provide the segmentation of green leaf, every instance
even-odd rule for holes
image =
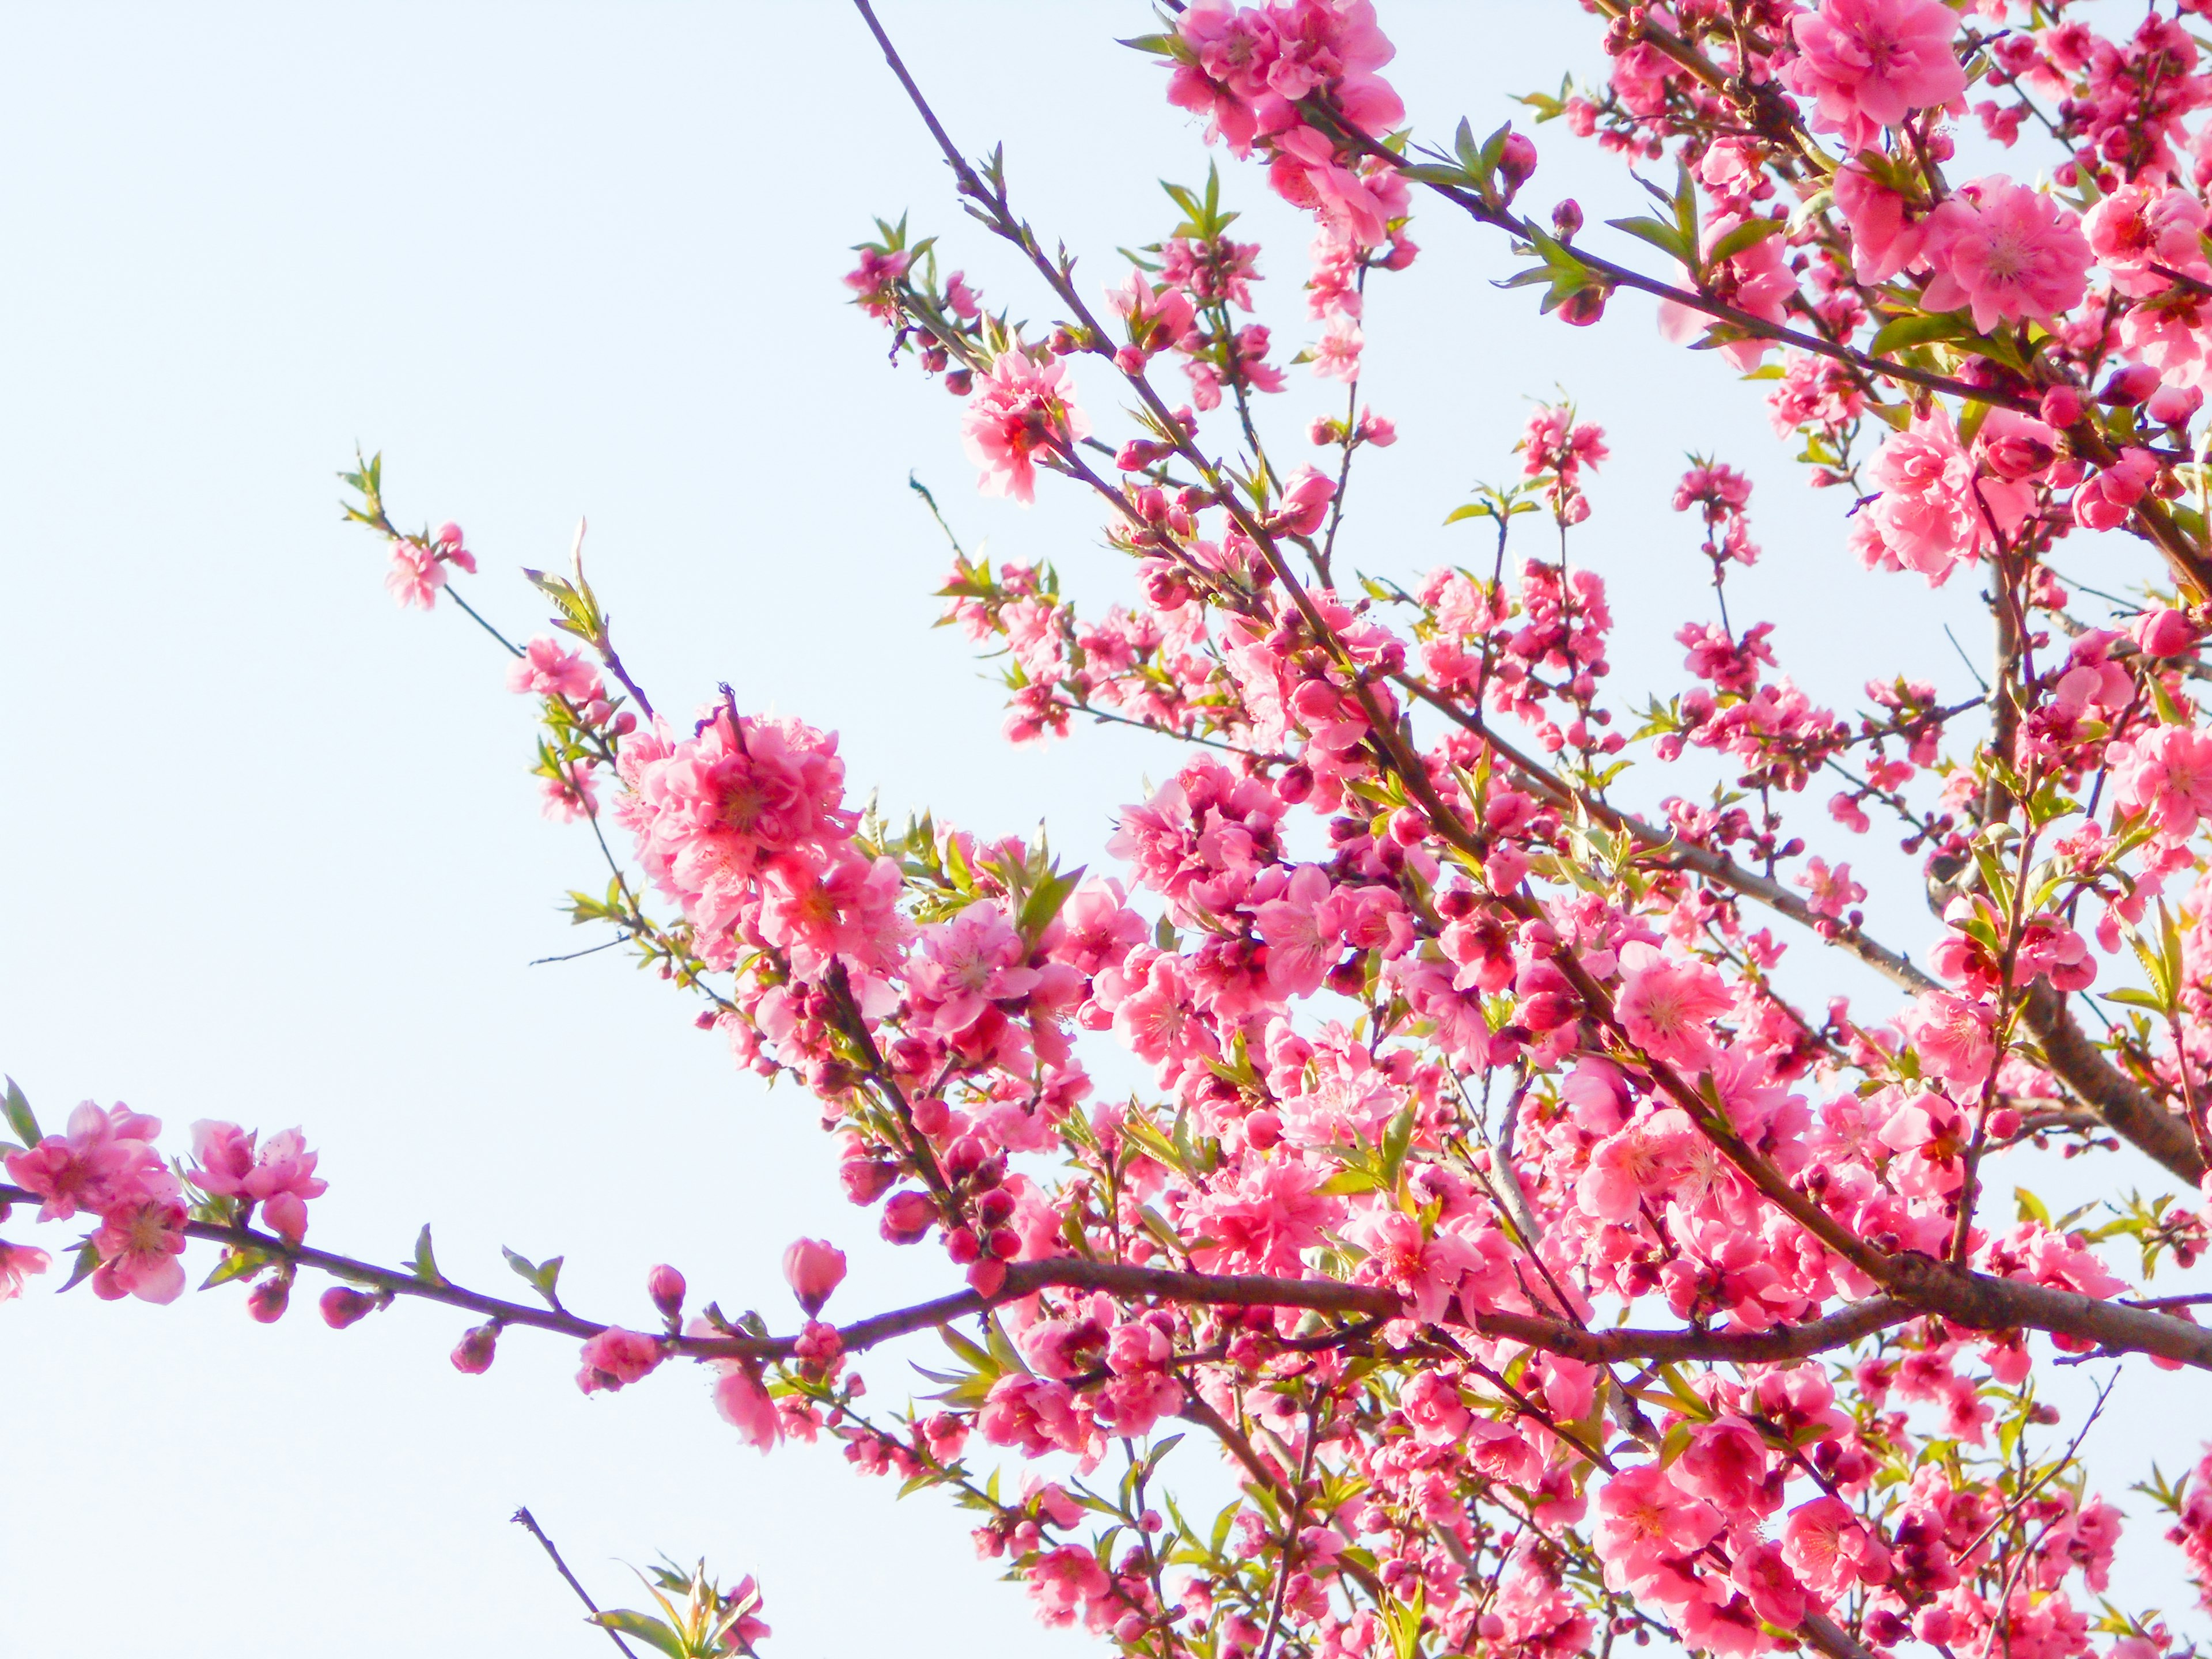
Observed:
[[[260,1252],[248,1249],[234,1249],[226,1253],[222,1259],[199,1287],[204,1290],[243,1278],[251,1278],[268,1264],[268,1258]]]
[[[2014,1192],[2018,1217],[2022,1221],[2033,1220],[2048,1228],[2051,1224],[2051,1217],[2047,1207],[2039,1197],[2024,1187],[2016,1187]]]
[[[630,1610],[616,1610],[591,1615],[586,1620],[606,1629],[644,1641],[671,1659],[692,1659],[679,1635],[663,1621]]]
[[[1678,228],[1654,217],[1640,216],[1635,218],[1610,220],[1607,222],[1612,227],[1644,240],[1661,249],[1685,266],[1694,267],[1698,262],[1694,244],[1685,240]]]
[[[1382,1150],[1382,1185],[1391,1189],[1396,1187],[1410,1145],[1416,1116],[1416,1102],[1410,1098],[1388,1127]]]
[[[511,1269],[530,1284],[556,1311],[562,1311],[556,1291],[557,1280],[565,1257],[558,1256],[550,1258],[542,1263],[534,1263],[503,1245],[502,1253]]]
[[[4,1109],[8,1122],[26,1149],[36,1146],[43,1138],[39,1124],[23,1092],[11,1076],[5,1079]]]
[[[1017,927],[1024,937],[1034,941],[1043,933],[1081,880],[1088,866],[1080,866],[1064,873],[1055,872],[1039,884],[1023,907]]]
[[[1486,502],[1471,502],[1453,510],[1443,521],[1446,526],[1471,518],[1492,516],[1492,508]]]
[[[1784,221],[1769,218],[1753,218],[1732,229],[1713,246],[1706,257],[1710,264],[1720,264],[1747,250],[1769,236],[1783,231],[1785,228]]]
[[[418,1279],[434,1285],[442,1285],[447,1283],[438,1269],[433,1252],[431,1226],[426,1223],[419,1232],[415,1247],[413,1259],[413,1273]]]
[[[88,1238],[78,1248],[70,1278],[58,1288],[57,1294],[65,1292],[74,1288],[94,1273],[100,1264],[98,1251],[92,1240]]]
[[[1882,356],[1905,347],[1959,338],[1972,333],[1961,319],[1953,314],[1911,313],[1892,320],[1879,330],[1867,348],[1869,356]]]

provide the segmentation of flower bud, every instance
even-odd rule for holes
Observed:
[[[1562,242],[1571,241],[1584,225],[1584,215],[1577,201],[1571,198],[1563,199],[1553,210],[1552,221],[1555,236]]]
[[[1498,171],[1504,182],[1508,196],[1516,191],[1532,176],[1537,167],[1538,155],[1534,143],[1520,132],[1510,132],[1504,141]]]
[[[915,1243],[924,1237],[936,1221],[935,1206],[926,1194],[909,1189],[894,1194],[885,1206],[880,1226],[882,1236],[889,1242],[898,1245]]]
[[[650,1270],[647,1281],[648,1296],[664,1318],[672,1321],[679,1318],[687,1290],[686,1281],[680,1271],[667,1264],[660,1264]]]
[[[2145,613],[2130,629],[2140,649],[2148,657],[2161,658],[2178,656],[2192,648],[2199,637],[2199,630],[2185,612],[2166,607],[2158,607]]]
[[[249,1315],[259,1323],[272,1323],[283,1316],[288,1307],[292,1282],[289,1277],[277,1277],[264,1280],[252,1287],[246,1300]]]
[[[951,1179],[959,1180],[972,1175],[985,1161],[987,1152],[982,1141],[972,1134],[960,1136],[945,1152],[943,1168]]]
[[[947,392],[957,397],[967,397],[971,393],[973,384],[972,372],[964,367],[948,372],[943,378],[942,383]]]
[[[343,1329],[357,1322],[376,1309],[379,1304],[374,1297],[346,1286],[332,1286],[324,1292],[319,1301],[319,1310],[326,1324],[333,1329]]]
[[[849,1200],[857,1205],[871,1205],[888,1189],[896,1179],[896,1171],[890,1164],[863,1159],[850,1159],[841,1164],[839,1176]]]
[[[846,1275],[848,1261],[842,1251],[825,1243],[801,1237],[787,1248],[783,1259],[783,1273],[798,1301],[810,1317],[817,1315]]]
[[[976,1204],[976,1212],[979,1223],[987,1227],[995,1227],[1004,1224],[1012,1218],[1016,1208],[1016,1201],[1012,1194],[1001,1188],[984,1193]]]
[[[1984,464],[1999,477],[2012,482],[2033,476],[2045,470],[2057,457],[2053,447],[2027,434],[2013,434],[1985,441],[1978,447]]]
[[[2081,418],[2084,406],[2081,394],[2069,386],[2051,386],[2044,395],[2040,405],[2041,418],[2048,424],[2063,429],[2072,426]]]
[[[951,1111],[949,1106],[940,1097],[930,1096],[913,1102],[909,1115],[917,1133],[933,1139],[943,1133],[950,1125]]]
[[[968,1284],[981,1296],[994,1297],[1004,1288],[1007,1271],[1004,1261],[998,1260],[981,1260],[970,1266],[967,1274]]]
[[[956,1266],[968,1266],[981,1256],[981,1246],[975,1232],[969,1228],[963,1226],[953,1230],[946,1237],[947,1255]]]
[[[2131,364],[2122,367],[2108,378],[2099,395],[2100,401],[2113,407],[2131,407],[2142,404],[2160,388],[2160,377],[2157,370],[2145,364]]]
[[[2178,428],[2186,426],[2203,404],[2204,395],[2202,387],[2163,386],[2147,400],[2146,411],[2153,420],[2162,425]]]
[[[455,1369],[466,1374],[479,1375],[489,1370],[495,1358],[499,1327],[495,1322],[470,1329],[453,1352],[450,1358]]]
[[[1558,308],[1558,313],[1563,321],[1575,326],[1589,326],[1601,319],[1608,295],[1607,290],[1599,286],[1581,289],[1565,298]]]

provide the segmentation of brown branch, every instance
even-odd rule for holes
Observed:
[[[2022,1003],[2022,1018],[2035,1035],[2050,1068],[2114,1131],[2180,1178],[2195,1186],[2206,1170],[2189,1128],[2114,1065],[2081,1029],[2067,1006],[2065,996],[2039,980]]]

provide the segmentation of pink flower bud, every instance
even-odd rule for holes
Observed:
[[[1584,225],[1584,215],[1577,200],[1571,198],[1564,199],[1553,207],[1552,218],[1554,234],[1561,242],[1569,241]]]
[[[1565,299],[1558,308],[1558,313],[1563,321],[1575,326],[1589,326],[1599,321],[1602,317],[1608,295],[1603,288],[1590,287],[1580,289]]]
[[[797,1300],[810,1316],[817,1316],[847,1273],[847,1258],[842,1251],[825,1243],[801,1237],[788,1247],[783,1257],[783,1273]]]
[[[2160,606],[2148,612],[2136,621],[2130,630],[2138,646],[2145,654],[2155,658],[2176,657],[2192,648],[2200,636],[2200,631],[2184,611]]]
[[[981,1296],[994,1297],[1004,1287],[1007,1270],[1003,1261],[993,1259],[977,1261],[968,1270],[967,1281]]]
[[[1498,170],[1504,183],[1509,196],[1516,191],[1535,171],[1538,160],[1536,149],[1532,141],[1518,132],[1508,133],[1503,146]]]
[[[2052,387],[2045,393],[2040,404],[2041,417],[2048,424],[2059,428],[2069,428],[2081,418],[2084,406],[2081,394],[2070,386],[2060,386]]]
[[[272,1323],[283,1316],[288,1307],[292,1281],[287,1278],[271,1278],[254,1285],[249,1293],[247,1305],[250,1316],[259,1323]]]
[[[950,1125],[951,1114],[949,1106],[941,1097],[932,1096],[915,1101],[910,1109],[911,1118],[917,1133],[933,1139],[943,1133]]]
[[[2109,377],[2100,394],[2100,401],[2114,407],[2131,407],[2143,403],[2160,389],[2160,377],[2157,370],[2145,364],[2130,364],[2120,368]]]
[[[882,1236],[889,1242],[897,1244],[915,1243],[925,1236],[936,1220],[936,1207],[927,1195],[909,1189],[893,1195],[885,1206],[881,1223]]]
[[[850,1202],[864,1206],[872,1204],[887,1190],[896,1179],[896,1171],[888,1164],[861,1159],[851,1159],[840,1165],[840,1178]]]
[[[376,1309],[378,1303],[374,1297],[349,1287],[333,1286],[325,1291],[319,1298],[319,1308],[323,1319],[332,1329],[343,1329],[357,1322]]]
[[[647,1287],[649,1297],[665,1318],[674,1321],[679,1317],[687,1290],[686,1281],[681,1272],[669,1265],[662,1264],[653,1267],[648,1274]]]
[[[469,1330],[453,1352],[450,1358],[455,1369],[466,1374],[477,1375],[488,1370],[494,1361],[499,1328],[496,1323],[489,1323]]]
[[[2162,386],[2148,400],[2145,407],[2149,416],[2160,424],[2174,427],[2185,426],[2203,405],[2205,396],[2201,387]]]

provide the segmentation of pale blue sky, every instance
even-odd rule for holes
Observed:
[[[500,1245],[566,1256],[573,1304],[641,1322],[645,1268],[673,1260],[703,1294],[790,1322],[775,1259],[804,1231],[851,1251],[847,1317],[950,1287],[933,1250],[890,1251],[840,1198],[809,1102],[736,1073],[682,1000],[607,955],[556,968],[525,964],[580,943],[554,906],[594,874],[589,837],[538,820],[526,705],[501,690],[502,660],[456,613],[396,613],[374,544],[337,521],[336,477],[356,441],[385,450],[392,502],[409,521],[458,518],[485,562],[483,608],[522,633],[538,614],[513,568],[558,561],[580,511],[628,663],[665,707],[684,709],[718,681],[842,732],[858,788],[978,828],[1024,830],[1049,814],[1058,846],[1096,860],[1112,810],[1177,762],[1116,732],[1019,754],[998,741],[999,697],[933,617],[943,545],[904,488],[910,467],[997,556],[1050,560],[1101,605],[1122,591],[1087,504],[1050,495],[1033,512],[975,497],[951,398],[882,360],[886,337],[846,307],[837,278],[877,211],[947,234],[947,254],[1031,317],[1050,309],[952,206],[945,176],[847,8],[811,4],[16,7],[0,23],[0,588],[20,758],[0,826],[0,1057],[52,1123],[85,1095],[162,1115],[304,1127],[333,1186],[313,1212],[315,1243],[396,1261],[427,1219],[453,1277],[501,1289]],[[507,1513],[528,1503],[602,1594],[659,1549],[761,1574],[782,1656],[1071,1651],[980,1563],[948,1505],[854,1479],[826,1448],[757,1458],[712,1417],[702,1382],[672,1367],[621,1398],[580,1399],[567,1343],[512,1332],[490,1376],[461,1379],[445,1362],[464,1319],[415,1305],[333,1334],[305,1308],[264,1330],[222,1291],[165,1309],[34,1294],[0,1313],[0,1596],[9,1655],[121,1652],[155,1630],[170,1654],[562,1656],[604,1650]],[[1538,319],[1495,240],[1425,214],[1422,261],[1371,298],[1370,398],[1405,436],[1364,471],[1347,527],[1353,563],[1397,576],[1477,552],[1478,531],[1438,527],[1474,477],[1505,476],[1529,397],[1564,386],[1613,430],[1616,453],[1580,550],[1614,580],[1625,685],[1679,688],[1675,625],[1704,612],[1692,530],[1665,507],[1685,447],[1711,448],[1755,472],[1761,564],[1737,613],[1777,617],[1785,665],[1839,705],[1877,668],[1966,684],[1940,623],[1978,639],[1976,603],[1863,578],[1842,553],[1838,502],[1806,491],[1725,365],[1661,346],[1641,318],[1580,333]],[[884,17],[971,149],[1003,137],[1020,207],[1101,286],[1173,222],[1152,179],[1202,178],[1206,155],[1149,64],[1110,42],[1149,26],[1142,5],[883,0]],[[1395,77],[1428,133],[1493,126],[1593,39],[1572,5],[1394,3]],[[1228,187],[1267,240],[1268,321],[1302,341],[1304,231],[1242,169]],[[1618,169],[1551,127],[1534,193],[1629,212]],[[1286,437],[1337,398],[1296,370],[1275,428]],[[1878,913],[1917,948],[1929,927],[1909,902]],[[879,1400],[903,1395],[900,1366],[866,1366]]]

